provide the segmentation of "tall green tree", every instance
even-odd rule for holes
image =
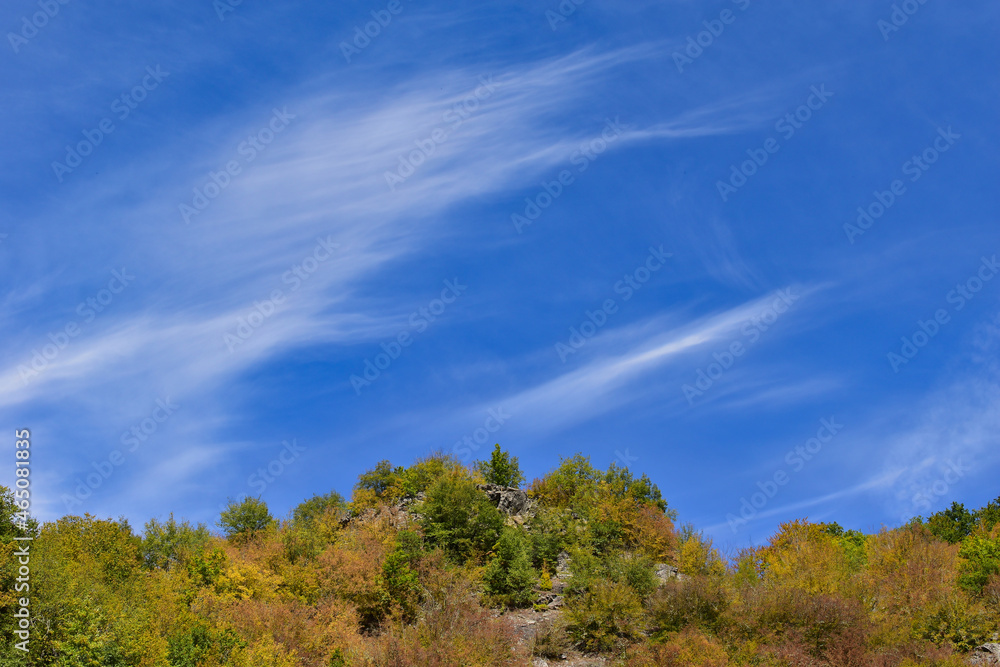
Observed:
[[[258,498],[248,497],[242,501],[230,499],[225,510],[221,514],[219,525],[230,540],[240,540],[247,539],[274,526],[276,522],[270,513],[265,502]]]
[[[534,598],[533,589],[536,579],[536,575],[531,565],[528,548],[528,540],[519,528],[507,527],[503,531],[494,549],[494,555],[488,564],[483,575],[484,588],[488,598],[494,603],[498,603],[509,607],[523,607],[529,605]]]
[[[487,483],[511,487],[519,487],[524,483],[525,479],[519,465],[518,457],[511,456],[508,452],[502,450],[499,444],[496,444],[489,460],[477,462],[474,467],[483,477]]]

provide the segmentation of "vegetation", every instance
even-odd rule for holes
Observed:
[[[1000,623],[1000,498],[977,511],[958,504],[899,528],[866,534],[832,523],[788,522],[765,545],[726,556],[691,525],[675,528],[676,516],[650,479],[615,465],[601,471],[583,456],[573,456],[526,488],[532,506],[519,517],[505,516],[477,484],[524,485],[517,459],[497,446],[488,459],[468,469],[449,455],[435,454],[402,468],[384,460],[360,476],[349,503],[334,492],[307,499],[279,522],[260,498],[231,500],[217,521],[221,534],[173,517],[149,520],[140,535],[123,519],[71,516],[21,530],[12,523],[18,507],[12,492],[0,486],[0,618],[1,666],[285,667],[530,665],[534,656],[553,661],[573,652],[602,653],[609,666],[759,666],[901,667],[964,665],[964,653],[996,637]],[[18,536],[31,536],[30,653],[14,650]],[[557,611],[533,612],[558,596]],[[516,618],[538,618],[529,626]]]

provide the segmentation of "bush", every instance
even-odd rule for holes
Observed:
[[[396,620],[384,626],[381,634],[371,640],[368,660],[360,663],[379,667],[444,666],[474,665],[481,667],[519,667],[529,663],[526,649],[503,617],[496,619],[490,611],[479,606],[468,583],[452,571],[437,569],[430,572],[425,582],[428,594],[418,621],[410,626]]]
[[[197,624],[168,639],[168,657],[171,667],[200,667],[207,664],[223,664],[229,661],[234,652],[248,645],[230,630],[219,632],[214,631],[202,624]]]
[[[648,611],[650,622],[658,636],[662,637],[667,633],[675,632],[691,626],[713,631],[717,630],[721,619],[731,604],[721,579],[698,576],[682,580],[670,580],[660,587],[652,597],[648,605]]]
[[[531,645],[533,655],[546,659],[558,659],[572,649],[572,642],[568,633],[565,619],[561,615],[539,623]]]
[[[571,549],[572,556],[570,566],[572,576],[567,585],[567,594],[571,596],[582,595],[596,583],[605,580],[627,586],[634,594],[637,599],[642,600],[649,596],[659,584],[652,561],[646,555],[627,552],[616,552],[604,555],[596,555],[583,548]]]
[[[607,580],[597,580],[582,594],[567,600],[566,613],[569,634],[583,649],[590,651],[609,651],[621,647],[639,636],[642,626],[642,603],[635,591],[628,585]]]
[[[489,562],[483,574],[484,589],[489,603],[510,607],[523,607],[529,605],[534,598],[533,589],[536,578],[529,559],[527,540],[519,529],[510,527],[504,529],[498,542],[494,548],[495,555]]]
[[[464,562],[469,559],[482,557],[496,544],[504,525],[503,517],[485,494],[479,490],[471,479],[456,474],[440,479],[429,491],[420,508],[425,536],[429,543],[442,549],[456,562]]]
[[[970,604],[964,596],[954,596],[937,604],[922,621],[916,634],[920,638],[930,641],[939,646],[948,646],[963,652],[970,650],[990,640],[997,628],[982,608]]]
[[[836,654],[865,654],[870,626],[867,616],[859,601],[822,594],[808,594],[791,586],[765,584],[743,590],[739,604],[734,604],[720,621],[728,633],[743,641],[764,641],[782,649],[794,665],[799,660],[818,659],[831,659]]]
[[[398,548],[388,554],[382,565],[382,583],[385,593],[386,606],[385,613],[398,613],[404,621],[410,622],[416,617],[418,605],[422,597],[422,593],[417,574],[410,568],[413,557],[404,550]]]
[[[624,667],[725,667],[730,663],[725,649],[713,640],[694,629],[687,629],[668,638],[664,643],[647,645],[630,652]]]

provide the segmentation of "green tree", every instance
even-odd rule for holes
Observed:
[[[949,508],[931,515],[927,520],[926,524],[931,533],[950,544],[956,544],[971,534],[976,522],[975,516],[966,509],[963,504],[953,502]]]
[[[154,518],[145,524],[140,550],[140,555],[146,567],[151,569],[155,568],[168,569],[180,563],[184,563],[193,556],[202,552],[212,537],[204,523],[193,526],[187,521],[178,524],[171,512],[167,521],[161,522]]]
[[[225,510],[221,514],[219,525],[230,540],[243,540],[251,537],[274,526],[277,522],[271,515],[265,502],[258,498],[248,497],[242,501],[230,499]]]
[[[292,513],[292,520],[294,524],[304,527],[309,527],[325,514],[329,512],[338,512],[347,508],[342,496],[334,491],[323,495],[316,495],[295,507]]]
[[[654,506],[666,513],[672,520],[676,520],[678,514],[673,510],[669,510],[666,502],[662,497],[660,489],[644,473],[640,478],[636,478],[627,467],[620,467],[613,461],[604,475],[604,479],[612,496],[619,498],[632,498],[637,502]]]
[[[483,575],[484,588],[488,598],[491,602],[509,607],[521,607],[529,605],[534,598],[533,591],[536,575],[531,566],[528,548],[528,541],[520,529],[507,527],[502,532],[499,540],[494,548],[494,556],[487,565]]]
[[[487,553],[497,541],[504,524],[503,519],[497,509],[483,492],[479,490],[471,479],[456,474],[442,478],[428,490],[426,498],[420,509],[425,535],[430,544],[441,548],[454,560],[460,562]]]
[[[511,487],[519,487],[524,483],[525,479],[519,465],[518,458],[511,455],[507,452],[502,450],[499,444],[495,444],[490,459],[486,461],[480,461],[475,464],[475,468],[483,477],[487,483]]]
[[[1000,573],[1000,540],[978,535],[965,539],[960,548],[959,555],[961,559],[959,581],[960,585],[967,590],[975,594],[980,593],[989,580],[990,576]]]
[[[382,503],[391,503],[401,498],[405,494],[403,477],[404,467],[393,467],[387,459],[376,463],[376,467],[360,475],[354,489],[351,509],[354,514],[359,514],[365,510],[377,506]]]
[[[426,492],[439,479],[446,475],[458,472],[464,467],[453,455],[437,452],[423,459],[419,459],[401,473],[403,489],[406,495],[414,496],[422,492]]]
[[[991,531],[994,526],[1000,522],[1000,498],[997,498],[975,512],[975,518],[981,528],[987,532]]]
[[[404,530],[397,533],[397,547],[388,554],[382,565],[381,582],[384,588],[390,610],[397,610],[405,622],[412,622],[416,617],[419,604],[422,598],[422,589],[417,575],[413,568],[421,553],[420,537],[416,532]]]

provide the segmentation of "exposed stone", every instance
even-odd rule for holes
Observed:
[[[476,487],[485,492],[501,512],[509,516],[522,515],[526,514],[532,509],[534,505],[523,490],[513,487],[509,487],[493,484],[483,484]]]
[[[993,665],[1000,665],[1000,643],[988,643],[971,650],[967,657],[967,662],[972,665],[978,665],[982,666]]]
[[[665,583],[669,580],[675,578],[680,579],[684,575],[680,575],[678,568],[667,564],[659,563],[654,565],[657,578],[659,579],[661,583]]]
[[[566,579],[571,577],[572,575],[569,569],[569,566],[571,559],[567,552],[563,551],[558,554],[556,570],[556,576],[561,579]]]

